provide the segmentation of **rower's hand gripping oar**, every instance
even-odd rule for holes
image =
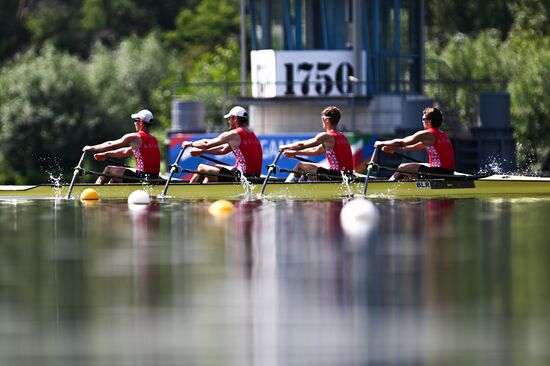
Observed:
[[[170,174],[166,182],[161,195],[161,198],[165,199],[168,187],[172,179],[173,175],[177,172],[178,168],[179,161],[180,161],[187,147],[188,146],[183,146],[180,151],[174,163],[171,165]]]
[[[84,151],[81,156],[79,161],[77,165],[74,169],[73,176],[69,186],[68,191],[66,198],[69,199],[71,198],[71,195],[74,184],[76,180],[76,178],[80,173],[82,169],[81,166],[84,159],[88,151]]]
[[[276,169],[276,165],[278,161],[282,155],[284,151],[285,150],[280,150],[276,156],[276,157],[272,164],[268,166],[268,172],[264,181],[262,187],[260,194],[263,195],[268,181],[271,175],[275,170]]]
[[[377,157],[379,151],[379,147],[376,147],[371,158],[370,162],[368,163],[364,186],[363,191],[363,197],[366,197],[366,193],[368,184],[369,178],[375,168]]]

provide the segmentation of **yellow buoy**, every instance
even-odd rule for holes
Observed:
[[[90,188],[85,188],[80,195],[80,200],[83,201],[95,201],[99,200],[99,196],[98,192],[94,189]]]
[[[218,200],[211,204],[208,210],[209,213],[214,216],[223,216],[228,215],[232,213],[234,209],[234,207],[232,203],[226,200]]]

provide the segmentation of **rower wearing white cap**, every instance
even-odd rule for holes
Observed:
[[[248,126],[248,113],[242,106],[235,106],[223,117],[228,119],[230,130],[222,133],[218,137],[196,141],[186,141],[182,143],[182,147],[192,147],[191,155],[195,156],[199,156],[206,153],[210,154],[221,155],[233,152],[236,159],[236,163],[234,167],[230,168],[218,164],[214,165],[200,164],[197,169],[200,173],[194,174],[190,182],[193,183],[201,183],[227,181],[239,181],[241,173],[247,176],[260,176],[263,161],[261,144],[254,133]]]
[[[134,121],[136,132],[126,134],[117,140],[107,141],[100,144],[84,147],[83,151],[95,152],[94,157],[97,161],[102,161],[108,158],[123,158],[134,156],[136,161],[136,169],[120,166],[106,166],[103,172],[106,176],[101,176],[96,180],[96,184],[128,182],[135,182],[139,179],[153,179],[157,178],[160,171],[160,151],[157,140],[154,136],[150,134],[150,129],[154,120],[153,115],[149,110],[144,109],[130,116]],[[121,177],[130,177],[126,180]]]

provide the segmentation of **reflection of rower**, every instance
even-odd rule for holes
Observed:
[[[397,172],[392,176],[391,180],[398,179],[408,179],[417,176],[422,179],[424,172],[428,176],[432,174],[436,175],[439,174],[450,175],[454,174],[455,166],[454,150],[451,142],[449,138],[443,131],[439,129],[443,121],[443,114],[436,108],[426,108],[423,112],[422,122],[424,128],[414,134],[401,139],[397,139],[381,141],[376,141],[374,147],[382,147],[382,150],[391,153],[392,149],[399,149],[408,151],[425,149],[429,157],[429,163],[405,163],[400,165]]]
[[[285,156],[290,157],[295,157],[299,155],[313,156],[325,153],[329,164],[328,169],[316,163],[304,162],[299,162],[293,170],[302,172],[316,176],[318,180],[341,180],[341,172],[351,173],[353,170],[353,156],[349,142],[344,134],[337,131],[337,125],[341,117],[341,113],[339,109],[333,105],[324,109],[321,116],[324,132],[318,134],[314,137],[307,140],[280,146],[279,150],[284,152]],[[302,177],[297,177],[294,172],[287,177],[287,182],[298,181]]]

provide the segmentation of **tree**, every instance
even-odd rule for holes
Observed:
[[[427,58],[426,71],[427,80],[437,81],[426,86],[426,93],[435,99],[442,101],[458,117],[458,121],[464,125],[471,126],[477,123],[479,94],[483,92],[497,92],[505,88],[508,80],[508,71],[501,54],[502,45],[501,36],[497,30],[487,30],[474,37],[469,37],[465,35],[459,35],[450,40],[441,50],[435,42],[427,42],[426,47]]]
[[[99,45],[95,48],[89,63],[83,63],[77,58],[48,45],[38,52],[29,51],[4,67],[0,76],[0,174],[0,181],[12,183],[36,183],[44,181],[45,169],[52,169],[58,173],[70,171],[80,156],[83,146],[115,138],[132,129],[130,114],[144,107],[156,110],[151,104],[153,91],[157,90],[176,58],[162,46],[158,35],[152,34],[144,39],[134,38],[125,41],[113,52]],[[162,131],[163,117],[155,113],[157,123],[156,128]]]
[[[206,52],[213,52],[216,47],[224,44],[231,38],[238,39],[240,27],[239,4],[239,0],[202,0],[197,6],[192,9],[183,9],[178,15],[176,19],[176,29],[166,33],[167,40],[180,51],[184,59],[184,71],[191,67],[193,62],[201,58]]]
[[[483,1],[471,0],[454,1],[428,0],[426,3],[426,12],[427,36],[430,41],[442,46],[459,33],[474,37],[478,34],[488,29],[497,29],[502,37],[506,37],[514,21],[513,13],[513,9],[514,4],[522,0],[511,0],[507,1],[495,0],[487,0]]]
[[[37,54],[31,51],[19,57],[2,70],[0,81],[0,154],[1,180],[10,183],[44,182],[44,170],[48,168],[64,171],[77,161],[84,143],[95,129],[106,136],[114,127],[103,123],[103,115],[97,104],[89,102],[94,100],[94,93],[88,81],[82,65],[74,57],[56,51],[53,46],[47,46]],[[51,163],[59,164],[59,167],[43,167]]]

